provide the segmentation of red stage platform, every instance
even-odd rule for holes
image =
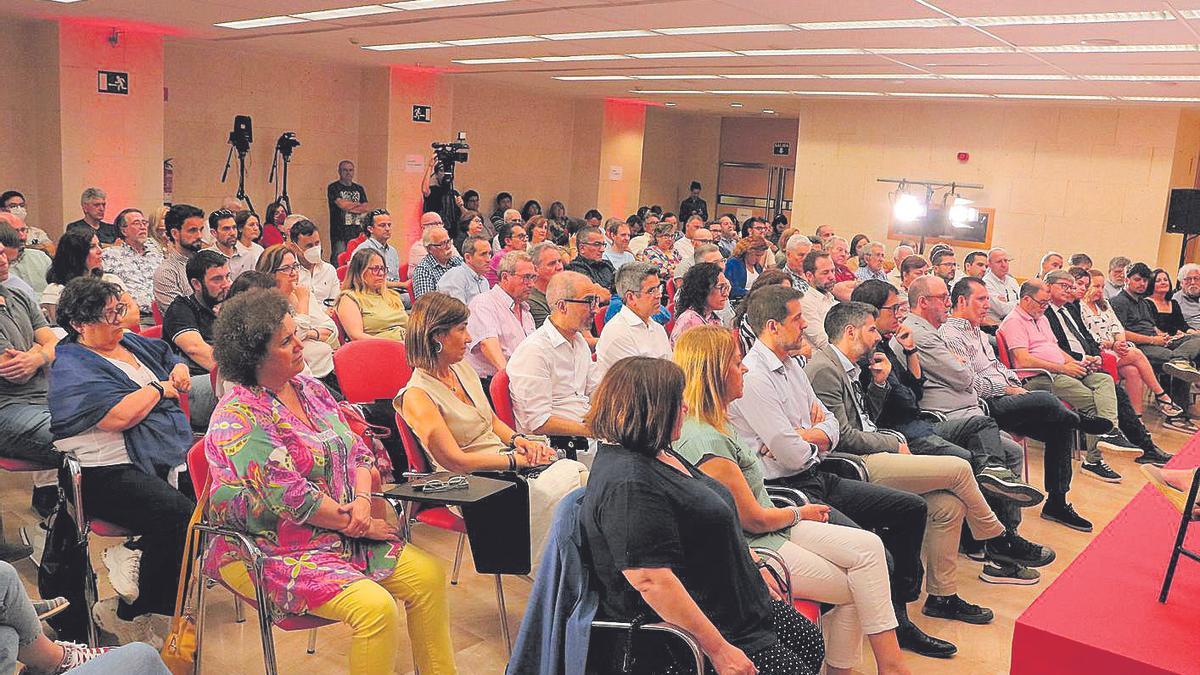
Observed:
[[[1015,675],[1119,675],[1181,673],[1200,674],[1200,565],[1181,557],[1167,604],[1159,604],[1158,597],[1181,516],[1152,486],[1146,486],[1017,620],[1012,645],[1011,673]],[[1168,466],[1173,469],[1200,466],[1200,437],[1194,437]],[[1187,538],[1190,549],[1200,548],[1200,526],[1194,523]]]

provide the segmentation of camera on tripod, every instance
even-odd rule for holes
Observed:
[[[457,163],[466,163],[468,159],[468,151],[470,147],[466,141],[466,132],[460,131],[455,141],[444,143],[432,143],[436,159],[436,165],[443,173],[441,180],[443,185],[449,186],[453,184],[454,174],[454,168]]]
[[[290,156],[295,148],[301,145],[294,132],[285,132],[278,139],[276,145],[276,151],[286,158]]]
[[[233,129],[229,135],[228,143],[234,147],[241,155],[247,153],[253,140],[252,127],[252,122],[250,116],[240,115],[235,116]]]

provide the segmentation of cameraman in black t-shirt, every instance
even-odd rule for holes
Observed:
[[[337,255],[346,250],[348,242],[362,233],[362,216],[374,208],[368,203],[365,187],[353,182],[356,167],[351,160],[342,160],[338,166],[339,179],[329,184],[327,188],[327,198],[329,206],[331,246],[330,261],[336,266]]]
[[[463,199],[453,187],[451,178],[445,174],[443,165],[438,161],[436,154],[430,157],[421,186],[424,199],[422,213],[438,213],[452,240],[458,233],[458,226],[463,206]]]

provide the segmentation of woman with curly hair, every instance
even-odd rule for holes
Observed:
[[[727,306],[731,286],[721,271],[721,266],[716,263],[696,263],[682,278],[675,305],[676,315],[670,338],[673,345],[685,331],[700,325],[723,325],[716,313]]]

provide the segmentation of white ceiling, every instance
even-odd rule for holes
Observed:
[[[377,7],[372,15],[237,30],[213,24],[359,6],[366,0],[83,0],[69,4],[40,0],[6,0],[4,11],[30,16],[114,19],[114,25],[148,24],[181,36],[226,42],[230,47],[302,53],[345,63],[430,66],[523,88],[581,97],[622,97],[677,103],[681,109],[728,109],[731,102],[744,103],[746,113],[763,108],[786,110],[802,98],[868,92],[874,98],[920,94],[957,94],[987,97],[1103,97],[1102,102],[1158,97],[1193,100],[1176,104],[1200,105],[1200,17],[1200,0],[1004,0],[492,0],[488,4],[407,10]],[[645,30],[774,24],[759,33],[743,29],[717,34],[652,34],[648,36],[565,40],[538,37],[577,32]],[[363,47],[530,35],[519,43],[376,51]],[[844,27],[830,22],[924,20],[932,27]],[[725,52],[723,56],[651,58],[656,53]],[[625,58],[588,61],[545,60],[582,55],[617,55]],[[756,50],[837,50],[833,53],[760,54]],[[556,77],[630,77],[630,79],[567,82]],[[490,59],[537,59],[513,63],[486,63]],[[705,79],[670,79],[690,75]]]

